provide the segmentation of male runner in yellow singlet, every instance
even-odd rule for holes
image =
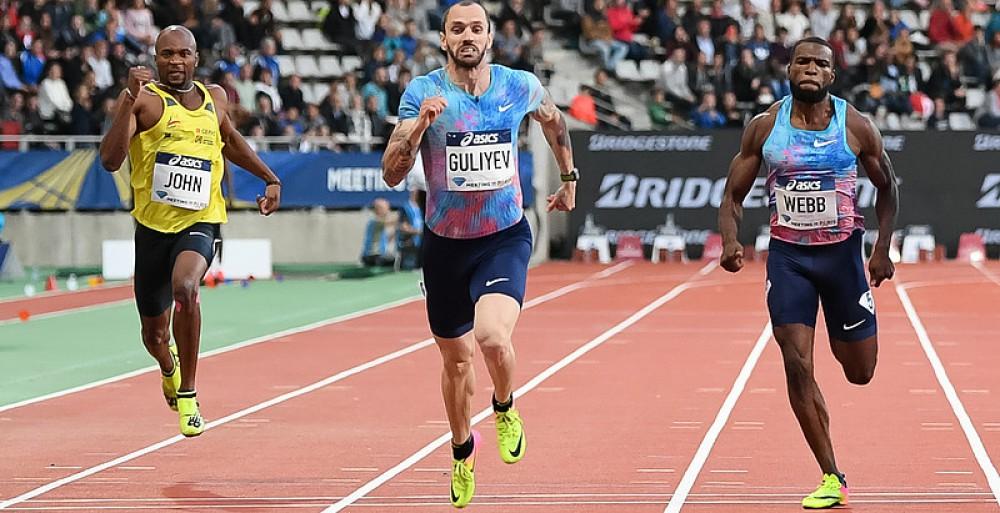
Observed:
[[[196,397],[195,381],[200,340],[201,319],[199,301],[199,284],[214,257],[214,246],[227,215],[220,185],[224,172],[224,157],[267,182],[265,195],[257,199],[261,214],[268,215],[279,208],[281,182],[246,143],[227,116],[228,102],[223,89],[192,81],[198,57],[193,33],[181,26],[170,26],[159,33],[155,46],[159,81],[154,81],[149,68],[131,67],[127,87],[119,96],[113,123],[100,145],[101,162],[107,170],[119,170],[127,154],[130,162],[134,207],[131,213],[136,221],[134,291],[141,322],[141,337],[148,352],[156,359],[163,374],[162,388],[169,407],[179,412],[180,432],[189,437],[201,434],[205,426]],[[170,345],[171,303],[174,307],[173,335],[177,346]]]

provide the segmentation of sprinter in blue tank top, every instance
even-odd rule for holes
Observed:
[[[894,269],[888,253],[897,211],[897,192],[894,172],[877,128],[844,100],[827,93],[834,80],[832,47],[822,38],[809,37],[794,44],[788,71],[793,93],[750,121],[743,135],[740,151],[732,162],[718,218],[724,243],[721,265],[732,273],[743,267],[743,248],[737,238],[742,215],[742,204],[762,164],[766,167],[769,196],[771,239],[767,265],[767,302],[775,338],[782,352],[790,403],[807,441],[824,475],[821,485],[801,502],[804,508],[816,509],[848,504],[846,480],[836,465],[829,429],[828,412],[813,372],[813,350],[817,309],[822,301],[831,348],[850,383],[865,385],[873,378],[877,355],[877,333],[874,302],[869,284],[876,287],[884,280],[893,278]],[[859,160],[877,191],[878,238],[869,262],[870,280],[866,280],[862,256],[863,217],[859,211],[855,193]]]
[[[548,211],[573,209],[577,177],[567,127],[560,111],[533,74],[487,63],[484,59],[494,40],[489,18],[482,5],[472,0],[461,0],[444,13],[441,47],[448,55],[447,66],[412,80],[400,100],[399,119],[383,158],[383,175],[389,186],[399,184],[411,169],[419,151],[427,184],[426,219],[422,248],[428,322],[443,359],[442,391],[452,436],[452,475],[450,497],[454,507],[467,506],[475,491],[474,473],[479,437],[470,425],[474,381],[473,358],[477,345],[481,350],[494,387],[493,407],[500,458],[506,463],[517,463],[527,449],[523,422],[513,403],[514,351],[510,340],[523,302],[528,263],[532,247],[531,230],[523,213],[517,153],[518,129],[526,114],[538,121],[561,172],[562,186],[548,197]]]

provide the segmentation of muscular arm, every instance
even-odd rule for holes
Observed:
[[[126,93],[127,89],[123,89],[116,103],[112,125],[101,141],[99,152],[103,167],[110,172],[115,172],[120,168],[127,155],[129,143],[136,130],[136,114],[138,110],[138,101]]]
[[[228,100],[223,90],[216,86],[209,86],[209,90],[215,103],[216,113],[220,122],[220,136],[225,145],[223,149],[224,158],[248,171],[268,184],[277,184],[281,182],[270,168],[261,160],[257,154],[247,143],[241,134],[237,131],[228,114]]]
[[[551,98],[550,94],[546,91],[543,99],[537,110],[532,113],[532,117],[539,122],[544,136],[552,150],[560,170],[564,174],[570,172],[574,167],[573,156],[569,132],[564,117]]]
[[[876,213],[878,220],[878,237],[874,249],[880,251],[888,252],[896,220],[898,208],[898,190],[895,173],[890,160],[883,146],[882,138],[878,128],[873,125],[871,121],[852,109],[848,119],[848,128],[857,140],[860,148],[859,159],[865,170],[868,177],[877,190],[876,205]]]
[[[391,135],[382,159],[383,173],[383,179],[390,186],[395,186],[402,182],[412,167],[422,138],[427,127],[424,123],[420,122],[420,118],[412,118],[399,121]]]
[[[758,173],[762,160],[762,146],[774,123],[774,113],[769,111],[752,119],[745,130],[741,140],[740,150],[731,163],[718,215],[719,229],[723,239],[724,246],[739,244],[738,233],[743,217],[743,201],[751,189]]]

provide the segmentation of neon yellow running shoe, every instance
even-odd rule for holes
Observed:
[[[512,408],[506,412],[497,412],[495,422],[498,442],[498,446],[501,458],[505,463],[512,464],[520,461],[524,454],[526,446],[526,441],[523,426],[523,422],[516,409]]]
[[[173,373],[169,376],[161,374],[163,395],[170,409],[174,411],[178,411],[177,400],[177,391],[180,387],[181,383],[181,374],[177,345],[173,344],[169,346],[169,351],[174,363]]]
[[[452,473],[450,497],[452,505],[457,508],[464,508],[472,500],[475,490],[475,482],[474,473],[478,450],[480,443],[480,434],[474,430],[472,431],[473,443],[473,452],[469,457],[463,460],[453,460],[453,469]]]
[[[802,503],[802,507],[806,509],[823,509],[846,505],[848,504],[848,489],[846,483],[843,483],[836,474],[824,474],[822,483],[815,491],[803,499]]]
[[[185,397],[185,393],[180,393],[177,400],[179,415],[180,433],[186,437],[194,437],[200,435],[204,430],[205,421],[200,413],[199,406],[196,398],[192,392],[189,397]]]

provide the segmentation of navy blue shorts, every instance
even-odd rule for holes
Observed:
[[[767,303],[773,325],[802,324],[815,327],[818,307],[821,300],[830,338],[842,341],[859,341],[875,335],[877,331],[874,302],[864,268],[862,253],[862,231],[857,230],[846,240],[834,244],[809,246],[790,243],[771,238],[767,263]]]
[[[202,255],[210,267],[215,255],[217,243],[221,241],[220,224],[197,223],[176,233],[165,233],[154,230],[139,223],[135,223],[135,252],[134,291],[138,312],[145,317],[155,317],[160,315],[170,307],[173,302],[172,279],[173,269],[177,256],[183,251],[194,251]]]
[[[494,293],[504,294],[523,304],[528,264],[532,249],[532,235],[527,219],[523,217],[520,222],[509,228],[487,236],[473,239],[455,239],[439,236],[425,227],[422,247],[424,288],[429,322],[432,333],[436,336],[444,338],[457,338],[470,331],[473,326],[475,304],[482,295]]]

